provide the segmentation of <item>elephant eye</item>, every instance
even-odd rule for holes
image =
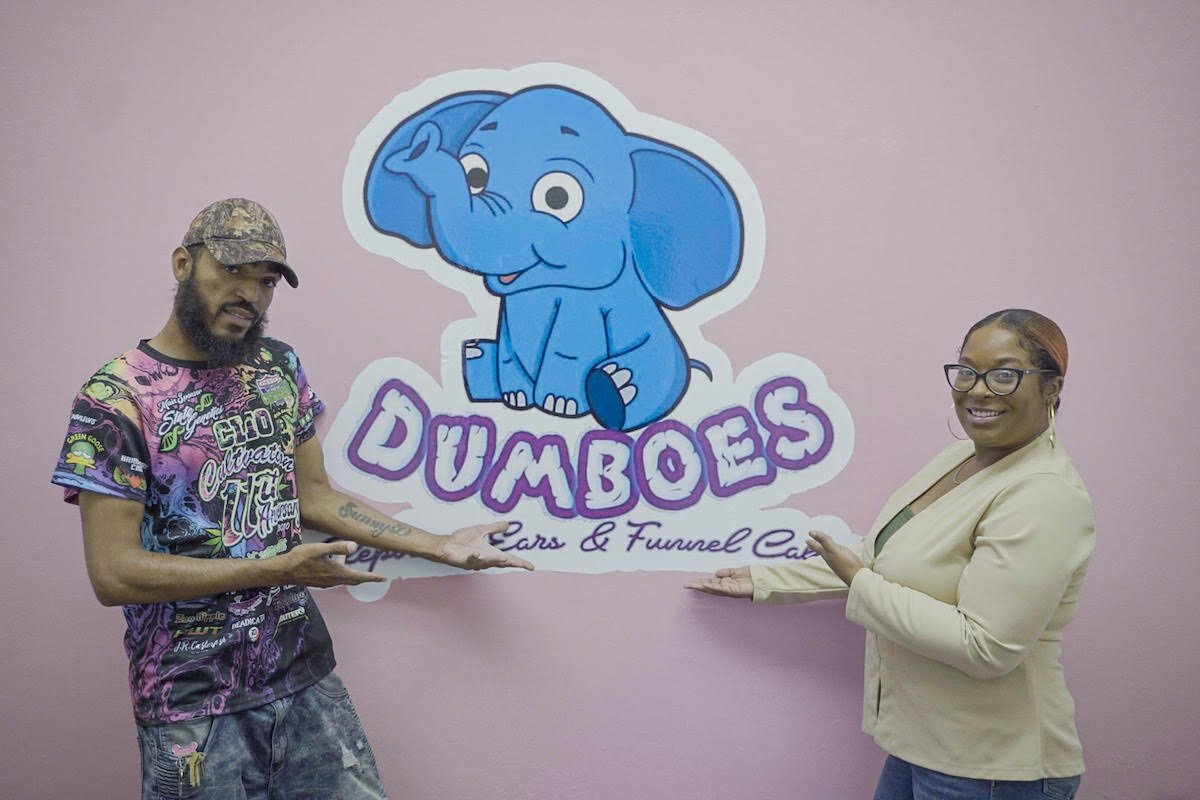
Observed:
[[[489,173],[487,161],[481,156],[475,153],[469,153],[460,158],[460,163],[465,173],[469,191],[473,195],[479,195],[486,187]]]
[[[534,185],[531,198],[534,210],[552,215],[565,223],[571,221],[581,212],[584,201],[584,192],[579,182],[569,173],[556,171],[545,174]]]

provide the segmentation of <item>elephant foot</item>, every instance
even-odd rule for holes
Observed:
[[[627,408],[636,396],[638,388],[632,382],[632,373],[626,369],[619,369],[616,364],[610,363],[591,371],[587,377],[585,384],[586,395],[593,414],[604,428],[623,431],[626,422]]]
[[[565,417],[576,417],[584,415],[579,410],[579,404],[574,398],[558,397],[551,394],[546,396],[542,403],[542,409],[548,413],[558,416]]]
[[[489,340],[467,340],[462,347],[462,362],[465,388],[469,399],[475,402],[492,402],[502,399],[497,372],[497,343]]]
[[[523,410],[529,408],[531,404],[527,395],[522,389],[515,392],[507,392],[503,393],[501,398],[505,405],[516,410]]]

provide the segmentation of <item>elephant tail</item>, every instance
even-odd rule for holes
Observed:
[[[708,365],[701,361],[694,359],[688,359],[688,366],[702,372],[711,381],[713,377],[711,370]]]

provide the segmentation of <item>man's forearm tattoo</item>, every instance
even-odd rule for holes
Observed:
[[[338,515],[343,518],[348,518],[363,524],[372,529],[372,537],[376,538],[384,534],[393,534],[397,536],[404,536],[410,532],[411,528],[396,521],[386,522],[375,518],[369,514],[359,511],[357,505],[353,502],[348,502],[338,509]]]

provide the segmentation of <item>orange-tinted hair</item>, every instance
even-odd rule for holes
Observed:
[[[1066,375],[1068,363],[1068,350],[1066,338],[1059,326],[1048,317],[1028,309],[1006,309],[986,316],[971,327],[963,340],[963,347],[971,334],[981,328],[994,323],[1016,334],[1037,368],[1055,370],[1061,377]],[[1057,400],[1055,404],[1056,410],[1062,400]]]

